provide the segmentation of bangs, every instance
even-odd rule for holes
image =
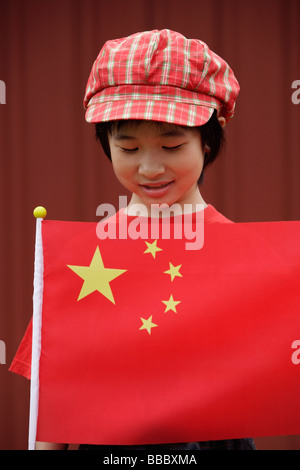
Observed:
[[[137,120],[131,119],[133,120],[126,120],[110,121],[104,124],[110,135],[125,129],[135,129],[141,126],[149,125],[155,128],[159,134],[165,131],[170,131],[175,130],[179,128],[190,131],[195,131],[197,128],[194,127],[182,126],[175,124],[158,121],[150,120]]]

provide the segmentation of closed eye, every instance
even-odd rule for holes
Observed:
[[[170,147],[166,146],[162,146],[163,149],[167,151],[173,151],[177,150],[181,148],[183,144],[178,144],[180,145]],[[139,148],[135,148],[131,149],[127,148],[119,147],[123,152],[129,153],[133,153],[139,150],[137,149]]]
[[[179,145],[171,147],[163,146],[162,148],[168,151],[173,151],[178,149],[182,147],[183,144],[179,144]]]
[[[130,153],[136,152],[138,149],[138,148],[131,149],[125,148],[120,147],[120,148],[123,152]]]

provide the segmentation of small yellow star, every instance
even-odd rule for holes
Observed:
[[[169,270],[163,272],[170,275],[171,277],[171,281],[173,281],[176,276],[181,277],[182,277],[181,273],[179,271],[182,265],[174,266],[169,261]]]
[[[77,300],[81,299],[95,291],[98,291],[114,304],[115,302],[112,291],[111,292],[110,282],[125,272],[127,270],[121,269],[117,269],[105,268],[103,262],[99,248],[97,247],[93,256],[90,266],[79,266],[67,265],[68,267],[84,280],[80,293]]]
[[[156,252],[160,251],[164,251],[161,248],[157,247],[157,240],[156,240],[152,243],[150,243],[146,241],[145,242],[147,246],[147,249],[143,252],[146,253],[151,253],[154,259],[156,255]]]
[[[175,311],[173,312],[177,313],[176,309],[176,305],[177,305],[182,302],[180,301],[176,301],[173,299],[173,295],[171,295],[168,301],[162,301],[166,306],[165,313],[170,310]]]
[[[139,329],[140,330],[146,329],[148,332],[150,336],[151,332],[151,328],[159,326],[152,322],[152,315],[147,319],[145,319],[141,317],[139,318],[142,320],[143,324]]]

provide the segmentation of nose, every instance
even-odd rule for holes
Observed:
[[[153,153],[149,152],[145,152],[145,153],[142,157],[139,163],[139,174],[149,179],[154,179],[159,176],[165,173],[165,166],[163,160],[160,155],[154,155]]]

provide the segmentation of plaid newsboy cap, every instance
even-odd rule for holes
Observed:
[[[239,85],[229,65],[203,42],[197,39],[188,39],[181,34],[168,29],[140,32],[120,39],[110,40],[105,43],[94,63],[87,83],[84,101],[87,122],[97,122],[127,119],[150,120],[172,123],[185,126],[199,126],[205,124],[215,110],[228,121],[233,115],[237,96],[239,92]]]

